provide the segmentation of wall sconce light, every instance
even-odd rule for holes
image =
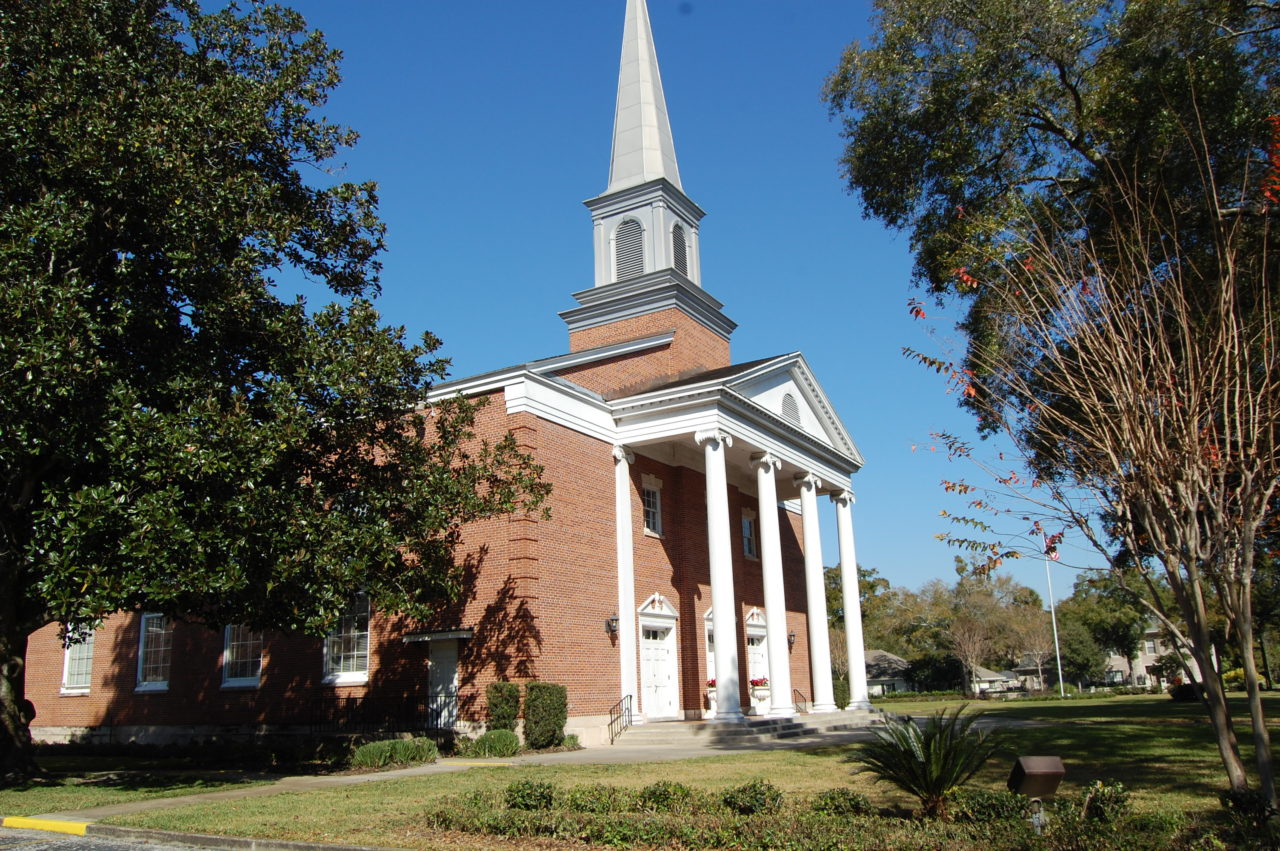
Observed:
[[[605,619],[605,630],[606,634],[612,636],[617,634],[619,625],[619,617],[615,615]]]
[[[794,648],[797,636],[794,630],[788,632],[787,639],[789,649]]]

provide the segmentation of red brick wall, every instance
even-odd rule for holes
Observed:
[[[700,372],[730,365],[729,342],[677,309],[671,309],[570,333],[570,351],[579,351],[597,346],[643,338],[670,331],[675,331],[674,341],[663,347],[563,371],[559,375],[609,398],[615,398],[636,393],[665,382],[691,376]]]

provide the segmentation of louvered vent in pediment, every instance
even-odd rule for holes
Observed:
[[[801,423],[799,407],[796,399],[794,395],[790,393],[783,394],[781,405],[781,413],[784,418],[797,425]]]

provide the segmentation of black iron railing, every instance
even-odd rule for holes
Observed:
[[[458,697],[456,690],[409,697],[326,696],[312,700],[309,722],[312,734],[333,733],[368,733],[384,731],[417,732],[451,730],[457,725]]]
[[[802,692],[797,689],[793,689],[793,702],[797,712],[804,713],[808,713],[809,709],[809,703],[807,698]]]
[[[610,711],[609,736],[611,745],[627,729],[632,725],[632,695],[625,695]]]

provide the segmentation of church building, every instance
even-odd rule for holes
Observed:
[[[510,431],[553,483],[549,518],[531,514],[492,519],[469,526],[457,555],[467,577],[462,598],[426,625],[373,611],[361,596],[326,640],[186,623],[150,611],[114,614],[87,642],[63,648],[55,624],[32,634],[28,658],[28,696],[36,706],[36,740],[165,741],[362,722],[397,728],[483,728],[486,686],[493,681],[548,681],[567,686],[570,731],[589,746],[606,741],[610,716],[628,715],[634,723],[712,718],[724,722],[835,711],[823,557],[840,564],[853,707],[867,707],[850,482],[864,460],[801,352],[734,363],[729,350],[735,325],[702,282],[700,226],[704,213],[682,186],[645,0],[627,0],[608,184],[589,202],[595,277],[559,315],[568,328],[568,352],[437,385],[426,404],[455,394],[486,399],[476,434],[493,440]],[[819,517],[822,498],[834,502],[838,552],[823,554]]]

